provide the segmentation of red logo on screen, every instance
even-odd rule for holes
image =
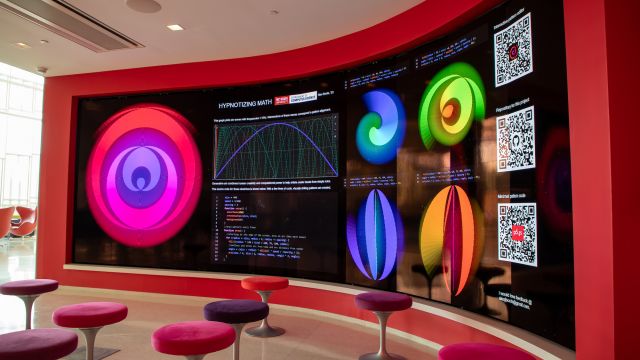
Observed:
[[[523,241],[524,239],[524,226],[516,225],[512,225],[512,239],[515,241]]]
[[[508,50],[509,58],[510,61],[516,60],[518,57],[519,49],[517,44],[512,44],[509,48]]]
[[[284,105],[289,104],[289,96],[278,96],[274,98],[274,105]]]

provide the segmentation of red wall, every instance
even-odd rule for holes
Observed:
[[[574,251],[576,314],[576,346],[579,359],[613,359],[614,334],[613,321],[613,274],[611,169],[608,103],[607,62],[605,31],[604,0],[592,0],[588,1],[572,0],[565,2],[565,20],[567,47],[567,67],[569,96],[574,229]]]
[[[637,255],[640,250],[638,239],[634,232],[640,215],[640,188],[637,181],[638,170],[632,170],[639,160],[636,155],[637,137],[640,129],[638,116],[634,109],[638,94],[637,89],[632,85],[640,83],[640,75],[635,66],[639,63],[640,53],[638,46],[638,14],[640,10],[640,3],[628,1],[623,4],[608,0],[605,5],[608,75],[609,106],[611,149],[611,169],[613,221],[613,246],[615,345],[616,356],[622,358],[623,354],[626,358],[638,357],[637,351],[632,351],[637,345],[637,326],[640,319],[640,307],[637,303],[640,296],[636,274]]]
[[[607,359],[620,358],[630,354],[635,318],[626,316],[633,308],[634,294],[622,294],[623,288],[631,288],[634,255],[638,245],[626,234],[638,212],[632,201],[640,199],[627,170],[627,164],[633,164],[631,138],[638,126],[632,112],[633,98],[626,63],[638,61],[636,41],[623,25],[632,25],[631,13],[616,5],[626,1],[602,0],[565,0],[565,7],[573,183],[577,350],[578,359]],[[39,277],[55,278],[65,285],[218,297],[246,297],[251,295],[241,289],[237,281],[63,270],[62,265],[70,261],[70,237],[72,220],[74,165],[74,97],[80,96],[252,83],[303,76],[346,67],[410,47],[418,42],[434,37],[490,8],[498,0],[469,0],[445,1],[427,0],[414,8],[374,27],[332,41],[282,53],[239,59],[133,69],[90,74],[46,78],[45,89],[40,191],[40,210],[37,273]],[[460,341],[485,341],[501,343],[499,339],[468,327],[414,310],[391,317],[391,326],[442,344]],[[317,309],[372,320],[370,314],[356,310],[350,295],[293,287],[274,295],[273,302]],[[629,56],[608,44],[630,48]],[[623,16],[626,22],[616,23],[617,16]]]

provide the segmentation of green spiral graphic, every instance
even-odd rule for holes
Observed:
[[[436,141],[447,146],[452,146],[462,141],[469,131],[474,119],[481,122],[485,116],[485,89],[480,75],[471,65],[459,62],[449,65],[436,74],[426,89],[420,102],[419,117],[419,129],[422,140],[427,149],[431,149]]]

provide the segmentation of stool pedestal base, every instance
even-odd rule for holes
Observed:
[[[200,355],[187,355],[184,357],[188,360],[203,360],[206,355],[207,354],[202,354]]]
[[[268,322],[268,317],[264,318],[259,326],[251,328],[245,331],[248,335],[256,337],[265,338],[276,337],[281,335],[285,333],[284,329],[277,327],[271,327]],[[268,305],[268,300],[272,292],[259,290],[260,291],[256,291],[260,296],[263,303],[267,303]]]
[[[251,328],[245,331],[247,334],[255,337],[266,338],[279,336],[285,333],[284,329],[277,327],[271,327],[268,322],[267,318],[262,320],[260,325],[256,327]]]
[[[236,334],[236,338],[233,345],[233,360],[239,360],[239,355],[240,347],[239,349],[241,334],[242,334],[242,330],[246,323],[240,323],[236,324],[228,324],[231,325],[234,329]]]
[[[393,354],[388,353],[386,349],[386,333],[387,321],[389,317],[393,312],[374,311],[374,313],[378,319],[380,326],[380,335],[379,333],[380,345],[378,353],[371,353],[360,356],[358,360],[406,360],[405,358],[399,355]]]
[[[25,324],[26,322],[25,329],[27,330],[31,329],[32,315],[32,311],[33,305],[35,301],[39,296],[41,294],[36,294],[34,295],[19,295],[18,297],[24,302],[25,306],[26,315]]]
[[[368,353],[370,354],[361,355],[358,360],[405,360],[407,359],[399,355],[387,353],[382,354],[380,353]]]
[[[93,328],[82,328],[78,329],[82,334],[85,340],[86,348],[86,355],[85,360],[94,360],[94,351],[95,339],[98,332],[102,327],[95,327]]]

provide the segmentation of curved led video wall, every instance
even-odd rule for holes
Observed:
[[[570,158],[562,1],[509,1],[442,38],[399,55],[340,72],[307,79],[257,86],[84,98],[78,104],[73,260],[78,263],[279,275],[344,283],[409,294],[458,307],[513,324],[572,348],[575,342]]]

